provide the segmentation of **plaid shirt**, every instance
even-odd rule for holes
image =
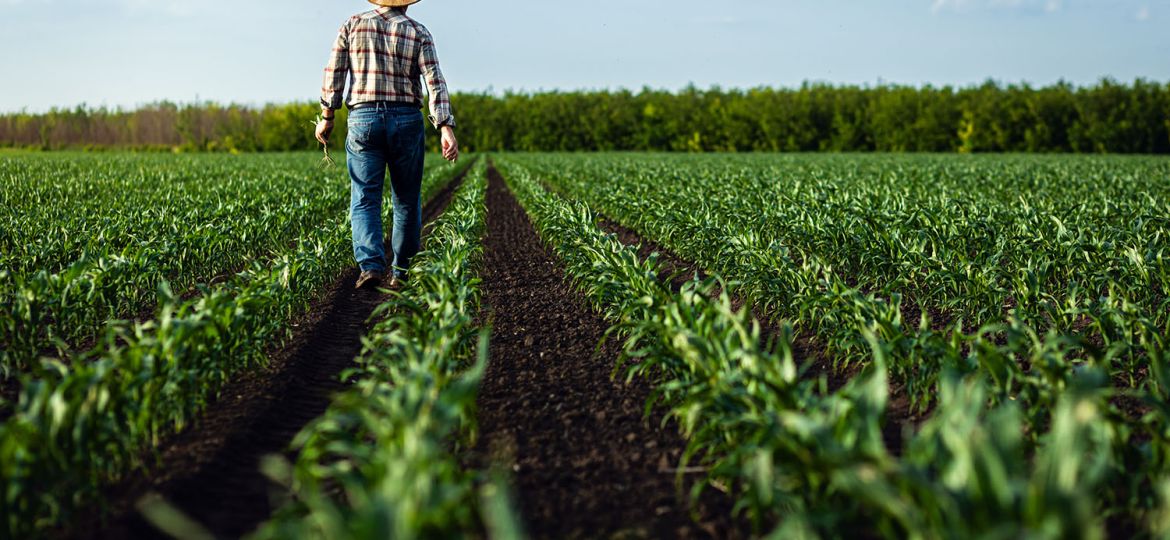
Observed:
[[[423,103],[423,93],[420,79],[425,79],[429,92],[430,121],[437,127],[456,124],[451,112],[448,90],[439,65],[432,35],[425,27],[407,16],[402,10],[382,7],[351,17],[340,29],[325,73],[321,102],[323,106],[335,109],[341,108],[347,77],[351,83],[345,102],[349,107],[365,102],[378,101],[391,101],[413,103],[421,107]]]

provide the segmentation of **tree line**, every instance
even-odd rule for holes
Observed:
[[[700,89],[692,87],[676,92],[647,89],[635,92],[629,90],[491,94],[462,93],[452,96],[461,145],[472,151],[830,151],[1170,153],[1170,85],[1140,79],[1128,84],[1107,79],[1089,87],[1062,83],[1041,87],[988,83],[971,87],[845,86],[807,83],[798,88]],[[319,111],[313,102],[252,107],[211,103],[181,104],[162,102],[133,110],[81,107],[39,113],[0,114],[0,147],[44,149],[117,149],[245,152],[317,149],[311,126]],[[339,111],[338,131],[331,146],[341,149],[346,111]],[[433,133],[428,142],[433,147],[438,142]]]

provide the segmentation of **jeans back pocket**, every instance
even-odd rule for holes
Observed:
[[[375,124],[373,121],[363,120],[356,120],[351,119],[347,126],[348,131],[346,139],[347,149],[351,146],[357,149],[362,149],[370,146],[373,142],[371,139],[373,135]]]

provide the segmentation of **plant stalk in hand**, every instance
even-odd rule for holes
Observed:
[[[315,138],[322,144],[324,155],[322,162],[322,166],[334,166],[335,162],[329,154],[328,144],[328,140],[333,130],[334,117],[332,115],[326,116],[321,113],[313,123],[315,127]]]

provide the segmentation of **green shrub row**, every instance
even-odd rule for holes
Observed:
[[[678,92],[640,90],[486,94],[464,93],[452,96],[462,145],[477,151],[849,151],[1170,153],[1170,85],[1139,79],[1128,85],[1106,79],[1093,86],[1079,87],[1064,83],[1043,87],[989,83],[971,87],[847,86],[808,83],[798,88],[760,88],[737,90],[687,88]],[[181,105],[161,103],[133,111],[79,108],[55,110],[45,114],[0,114],[0,145],[49,149],[119,147],[205,151],[279,151],[315,149],[309,124],[319,111],[315,102],[254,108],[213,104]],[[344,117],[334,147],[342,148]]]

